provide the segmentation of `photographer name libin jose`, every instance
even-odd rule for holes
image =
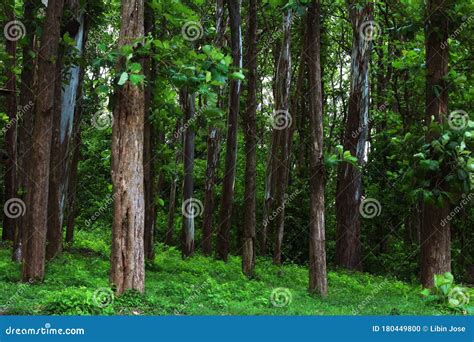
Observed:
[[[426,325],[422,326],[418,325],[383,325],[379,326],[375,325],[371,327],[373,332],[409,332],[407,333],[414,332],[420,332],[449,333],[466,333],[466,326],[457,326],[449,325],[451,326],[439,325],[432,325],[428,326]]]

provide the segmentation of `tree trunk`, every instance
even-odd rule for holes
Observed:
[[[247,92],[244,133],[245,135],[245,150],[246,156],[245,179],[244,214],[243,240],[242,263],[242,269],[244,274],[251,277],[254,273],[255,261],[256,219],[256,122],[257,100],[257,65],[258,61],[257,38],[257,14],[258,0],[250,0],[249,4],[248,15],[247,44],[246,67],[248,69],[247,78]]]
[[[207,150],[207,161],[205,187],[204,207],[203,218],[203,227],[202,248],[204,256],[208,256],[212,254],[213,213],[215,206],[215,195],[214,191],[215,187],[217,170],[219,164],[220,150],[220,136],[221,136],[219,128],[212,126],[208,129]],[[223,46],[226,27],[225,12],[225,0],[217,0],[216,5],[216,35],[214,41],[214,45],[220,48]],[[221,87],[217,91],[219,95],[218,105],[221,109],[223,106],[223,101],[224,95]]]
[[[117,294],[121,294],[129,288],[144,293],[145,279],[144,254],[144,187],[143,154],[145,110],[145,102],[143,85],[134,85],[128,82],[119,88],[114,116],[114,121],[112,137],[112,175],[114,203],[113,236],[110,280],[116,287]],[[119,47],[130,44],[137,39],[144,37],[144,0],[122,0],[121,17],[121,26],[119,40]]]
[[[194,183],[193,177],[194,163],[194,147],[195,134],[191,126],[195,112],[195,95],[187,90],[182,91],[183,103],[183,107],[185,115],[185,120],[186,129],[184,133],[184,150],[183,157],[184,167],[183,200],[182,211],[183,215],[182,232],[182,255],[184,259],[190,256],[194,253],[194,235],[195,231],[194,226],[194,220],[196,215],[200,209],[197,200],[193,199]]]
[[[291,30],[292,14],[289,9],[284,15],[283,20],[283,40],[280,53],[276,77],[276,93],[275,106],[276,110],[274,120],[274,129],[280,130],[279,148],[276,157],[276,168],[274,169],[276,182],[275,186],[276,190],[275,207],[276,207],[275,228],[275,244],[273,258],[273,262],[278,265],[281,264],[281,252],[284,232],[285,210],[285,197],[288,179],[289,157],[289,142],[292,120],[291,115],[295,113],[289,113],[289,100],[291,81]]]
[[[26,203],[26,199],[28,180],[27,172],[30,163],[32,135],[33,129],[34,105],[35,98],[34,94],[36,87],[36,72],[37,58],[31,58],[31,52],[33,52],[35,47],[35,34],[30,30],[26,30],[26,43],[22,50],[22,54],[23,64],[20,79],[20,104],[18,116],[18,168],[22,171],[18,173],[18,184],[19,196],[22,201]],[[19,220],[13,246],[13,260],[19,262],[23,259],[23,251],[25,244],[24,237],[27,225],[27,216],[25,215],[18,218]],[[23,22],[26,27],[33,27],[37,5],[35,1],[24,1],[24,13]]]
[[[145,115],[144,138],[144,180],[145,202],[145,217],[144,240],[145,256],[146,260],[154,260],[155,255],[154,250],[154,234],[156,214],[156,209],[154,197],[154,162],[153,164],[154,128],[150,116],[150,110],[152,103],[154,72],[154,62],[151,57],[147,56],[144,61],[144,70],[145,76],[148,81],[145,91]],[[146,6],[144,22],[146,34],[150,33],[153,34],[153,25],[154,21],[153,10],[149,6],[151,1],[146,1]]]
[[[27,213],[27,222],[25,235],[24,258],[22,277],[23,281],[42,281],[44,277],[45,253],[48,218],[48,199],[51,143],[52,137],[53,109],[55,86],[56,69],[55,57],[57,56],[60,36],[60,27],[63,10],[64,0],[50,0],[48,4],[41,43],[41,53],[38,57],[38,88],[40,93],[36,96],[35,119],[32,142],[31,164],[28,175],[30,179],[26,203]]]
[[[310,188],[311,198],[310,215],[309,270],[309,293],[317,292],[324,297],[327,295],[327,279],[326,262],[325,239],[325,200],[324,196],[325,180],[323,145],[323,120],[322,97],[320,53],[321,40],[320,11],[320,0],[313,0],[308,12],[307,25],[307,34],[309,39],[308,46],[308,54],[313,57],[308,58],[309,86],[310,90],[309,111],[311,138],[310,163],[311,170],[310,175]]]
[[[4,214],[3,223],[2,240],[14,241],[20,217],[15,212],[14,205],[18,203],[21,205],[17,196],[17,108],[16,77],[15,71],[16,63],[16,39],[6,34],[6,38],[5,47],[8,58],[5,64],[6,68],[6,88],[9,92],[6,98],[6,110],[9,121],[5,135],[5,145],[7,156],[5,167],[4,183],[5,189],[5,201],[10,204],[5,207]],[[3,5],[7,23],[4,27],[15,20],[14,7],[14,1],[9,1]]]
[[[345,128],[343,143],[344,150],[350,151],[352,156],[356,156],[360,165],[364,164],[366,157],[366,149],[368,129],[369,87],[368,72],[371,49],[371,42],[368,36],[363,34],[364,30],[372,19],[373,4],[369,3],[361,7],[353,1],[348,3],[353,32],[353,42],[351,62],[351,80],[348,117]],[[337,218],[336,241],[336,264],[352,270],[362,270],[360,232],[360,218],[359,207],[361,202],[362,184],[360,171],[354,165],[344,162],[339,165],[336,195],[336,214]]]
[[[230,83],[230,91],[227,139],[225,163],[225,170],[221,205],[219,213],[219,224],[217,240],[217,258],[226,261],[228,257],[230,245],[230,235],[234,190],[236,168],[237,146],[237,128],[241,83],[239,79],[232,79]],[[227,0],[230,20],[232,56],[233,60],[232,66],[240,70],[242,66],[242,44],[241,33],[240,0]]]
[[[440,123],[444,121],[448,111],[448,96],[447,81],[449,53],[447,44],[449,32],[448,28],[449,22],[447,3],[440,0],[429,0],[427,11],[428,23],[426,27],[426,63],[427,67],[426,82],[426,125],[429,126],[433,116],[435,121]],[[434,275],[451,271],[451,241],[450,222],[445,220],[450,211],[449,204],[445,201],[441,208],[429,203],[424,203],[421,233],[421,281],[424,287],[433,287]],[[431,181],[440,191],[449,191],[448,187],[443,181],[442,176]],[[444,220],[444,224],[440,223]]]

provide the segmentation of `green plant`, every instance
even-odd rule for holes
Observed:
[[[424,289],[421,293],[424,298],[429,302],[435,302],[447,307],[452,310],[465,314],[474,314],[474,307],[472,304],[474,293],[472,289],[455,285],[453,275],[449,272],[448,272],[434,276],[434,286],[432,290],[428,289]]]

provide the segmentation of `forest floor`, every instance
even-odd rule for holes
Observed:
[[[183,261],[178,250],[160,245],[157,248],[155,261],[146,265],[146,291],[144,296],[131,292],[114,299],[108,285],[109,258],[107,244],[92,233],[82,231],[76,237],[75,246],[47,264],[46,279],[42,285],[20,284],[20,265],[10,262],[10,250],[6,244],[0,245],[0,314],[41,315],[55,314],[60,315],[86,315],[95,314],[114,315],[311,315],[436,315],[453,313],[443,308],[424,302],[420,295],[421,287],[392,279],[361,273],[350,273],[343,271],[329,271],[329,294],[326,300],[307,294],[308,271],[305,267],[289,264],[278,268],[269,260],[262,258],[258,260],[255,279],[249,280],[242,275],[240,257],[231,257],[227,263],[198,255]]]

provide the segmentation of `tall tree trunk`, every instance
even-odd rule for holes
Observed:
[[[203,229],[202,246],[203,254],[207,256],[211,255],[212,253],[213,214],[215,206],[215,195],[214,191],[216,180],[217,169],[219,164],[220,148],[220,129],[214,126],[210,126],[208,131],[207,146],[207,161],[205,185],[204,210],[203,213]],[[216,0],[216,35],[214,41],[214,45],[219,48],[223,46],[226,27],[225,12],[225,0]],[[219,107],[223,107],[222,98],[224,97],[222,87],[217,90],[221,100],[217,102]]]
[[[27,44],[23,45],[22,54],[23,65],[20,80],[20,105],[18,119],[18,167],[22,171],[18,173],[18,184],[19,196],[22,201],[26,202],[26,198],[28,181],[27,171],[30,163],[32,135],[33,129],[34,105],[35,98],[34,94],[36,87],[36,74],[37,58],[30,57],[35,47],[35,35],[33,30],[26,30],[26,37]],[[24,237],[27,225],[27,214],[18,218],[19,222],[15,235],[13,249],[13,260],[19,262],[23,259]],[[36,0],[26,0],[24,3],[24,13],[23,22],[26,27],[34,27],[35,23],[35,14],[38,7]]]
[[[372,19],[373,3],[368,3],[361,7],[351,0],[348,4],[353,33],[353,42],[351,62],[351,80],[348,117],[345,128],[343,143],[344,150],[349,150],[353,156],[357,156],[359,165],[364,165],[366,157],[366,150],[368,130],[369,86],[368,73],[371,49],[371,42],[368,36],[363,34],[364,30]],[[344,161],[338,168],[338,175],[336,195],[336,214],[337,218],[336,241],[336,264],[349,269],[362,270],[361,255],[360,228],[360,218],[359,207],[361,202],[362,188],[361,174],[357,167]]]
[[[275,221],[275,244],[273,258],[274,264],[281,264],[281,253],[284,232],[285,210],[285,197],[288,179],[289,157],[289,142],[292,120],[291,115],[295,113],[289,113],[289,100],[291,81],[291,30],[292,14],[289,9],[284,15],[283,20],[283,40],[280,53],[276,77],[276,93],[275,106],[276,110],[275,114],[274,123],[275,129],[280,130],[279,148],[276,157],[277,164],[274,170],[276,182],[275,186],[276,190],[275,207],[277,207]]]
[[[7,154],[7,159],[5,165],[4,185],[5,187],[5,199],[6,203],[10,203],[4,211],[3,223],[2,240],[9,240],[13,242],[19,221],[19,216],[14,211],[14,206],[19,200],[17,197],[17,121],[17,108],[16,77],[15,71],[16,63],[16,39],[6,34],[6,40],[5,45],[8,58],[6,62],[6,88],[9,92],[6,98],[6,110],[9,121],[5,135],[5,146]],[[15,22],[14,5],[14,1],[8,1],[3,6],[5,12],[7,24],[3,27]]]
[[[112,139],[112,176],[114,200],[113,239],[112,245],[110,281],[116,286],[118,295],[128,289],[132,289],[143,293],[145,284],[144,249],[144,184],[143,161],[144,125],[145,117],[145,102],[143,85],[134,85],[127,81],[118,91],[116,107],[114,113],[114,121]],[[130,44],[137,39],[144,37],[144,0],[122,0],[121,17],[121,26],[119,38],[119,47]]]
[[[448,92],[446,79],[448,72],[449,51],[447,46],[449,30],[448,2],[440,0],[428,0],[426,34],[426,63],[427,67],[426,82],[426,126],[430,124],[433,116],[435,121],[440,123],[446,120],[448,109]],[[424,203],[421,236],[421,281],[424,287],[433,287],[434,274],[440,274],[451,271],[451,243],[450,221],[440,224],[449,214],[449,204],[445,201],[441,208],[429,203]],[[439,191],[449,191],[448,186],[443,181],[441,176],[431,182]],[[430,136],[427,138],[435,138]]]
[[[186,129],[184,133],[184,150],[183,157],[184,167],[183,200],[182,211],[183,215],[182,232],[182,254],[183,258],[191,256],[194,252],[194,222],[195,216],[199,209],[197,208],[198,204],[194,198],[193,200],[194,182],[193,178],[194,162],[194,147],[195,134],[192,128],[192,122],[195,112],[195,96],[193,93],[189,93],[189,89],[185,89],[182,93],[183,110],[184,108]]]
[[[227,261],[230,245],[230,234],[235,181],[237,148],[237,127],[241,86],[240,80],[236,79],[232,79],[230,83],[230,90],[227,139],[225,163],[225,171],[223,183],[223,188],[221,204],[219,214],[219,224],[217,240],[217,258]],[[232,56],[233,60],[232,66],[240,70],[242,66],[242,44],[241,33],[240,0],[227,0],[230,20]]]
[[[62,85],[61,77],[57,79],[54,109],[57,113],[53,122],[53,138],[51,149],[51,157],[48,214],[49,219],[48,226],[46,256],[48,260],[54,258],[62,249],[62,242],[64,219],[66,212],[66,205],[69,197],[68,190],[69,177],[71,173],[72,151],[75,142],[74,135],[75,130],[74,123],[78,123],[75,117],[81,78],[82,68],[77,65],[62,65],[60,57],[57,63],[58,73],[66,74],[68,78],[66,84]],[[69,34],[75,41],[75,47],[80,56],[84,49],[87,34],[84,9],[74,2],[67,0],[64,7],[71,15],[63,25]]]
[[[250,0],[249,4],[248,15],[247,43],[246,66],[248,70],[247,79],[247,94],[244,131],[245,137],[245,150],[246,156],[245,179],[244,214],[243,240],[242,263],[242,269],[244,274],[251,277],[254,273],[255,261],[256,219],[256,122],[257,100],[257,66],[258,62],[257,37],[257,26],[258,28],[257,14],[258,0]]]
[[[309,114],[311,129],[311,139],[310,164],[311,170],[310,175],[310,187],[311,199],[310,214],[309,259],[309,292],[317,292],[324,297],[327,295],[327,279],[326,262],[325,239],[325,208],[324,187],[325,189],[323,150],[323,120],[321,74],[321,64],[320,60],[321,51],[320,0],[313,0],[308,12],[307,25],[307,34],[309,39],[308,46],[308,65],[310,94],[309,107]]]
[[[150,116],[150,110],[152,103],[153,78],[155,69],[154,62],[151,57],[147,56],[144,61],[144,70],[145,76],[148,81],[145,91],[145,115],[144,138],[144,180],[145,202],[145,219],[144,238],[145,258],[148,260],[154,260],[155,255],[154,250],[154,235],[156,212],[156,208],[154,198],[154,175],[153,150],[155,133],[153,125]],[[153,34],[154,20],[153,11],[150,5],[151,1],[146,1],[146,6],[144,22],[146,34]]]
[[[55,60],[58,50],[60,35],[60,29],[64,0],[50,0],[48,4],[41,43],[41,53],[38,58],[38,87],[39,93],[36,98],[35,111],[35,120],[32,141],[32,148],[28,190],[26,205],[27,211],[27,222],[25,235],[24,258],[22,276],[23,281],[42,281],[44,276],[46,239],[48,219],[48,203],[50,160],[52,133],[54,95],[55,91],[55,78],[61,76],[56,74],[56,65]]]

